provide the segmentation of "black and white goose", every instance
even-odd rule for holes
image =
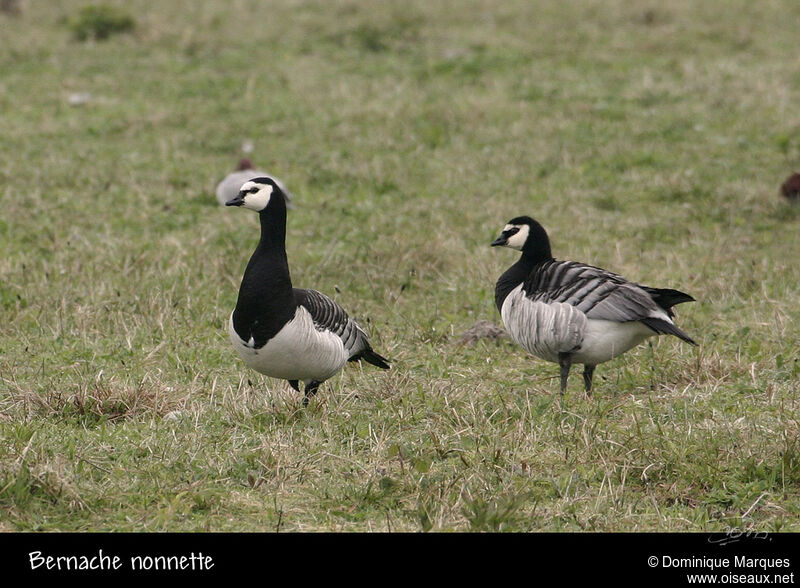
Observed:
[[[526,215],[510,220],[491,245],[509,247],[522,252],[521,258],[500,276],[496,284],[495,302],[512,339],[535,356],[560,365],[561,394],[565,394],[570,367],[574,363],[584,364],[584,382],[587,395],[591,394],[593,373],[596,365],[613,359],[654,335],[670,334],[696,346],[695,341],[674,324],[672,306],[695,299],[679,290],[652,288],[631,282],[618,275],[600,268],[572,261],[558,261],[553,258],[547,233],[537,221]]]
[[[294,209],[295,207],[292,203],[292,195],[279,178],[254,168],[251,160],[247,157],[240,159],[236,170],[226,175],[217,185],[215,190],[216,198],[221,205],[226,205],[228,201],[235,198],[244,182],[253,178],[260,177],[271,177],[280,188],[286,199],[288,209]]]
[[[236,196],[227,202],[227,206],[241,206],[259,212],[262,237],[246,268],[240,287],[237,303],[229,321],[229,334],[234,347],[248,366],[265,375],[286,380],[298,392],[300,380],[305,383],[303,404],[307,405],[321,383],[339,372],[348,361],[362,360],[388,370],[388,361],[373,350],[363,329],[334,301],[318,291],[292,287],[285,246],[286,224],[286,201],[280,185],[271,177],[258,177],[245,182]]]

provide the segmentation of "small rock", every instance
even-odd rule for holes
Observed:
[[[0,0],[0,12],[13,16],[20,16],[22,12],[23,8],[23,0]]]
[[[506,333],[504,329],[487,320],[480,320],[462,334],[460,340],[462,344],[471,344],[480,339],[498,340],[507,337]]]
[[[87,103],[92,100],[92,95],[87,92],[77,92],[69,95],[68,99],[68,103],[72,106],[80,106]]]

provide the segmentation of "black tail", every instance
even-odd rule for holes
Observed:
[[[384,369],[391,369],[387,359],[380,355],[371,348],[367,348],[359,354],[352,357],[348,360],[351,361],[364,360],[371,364]]]
[[[672,289],[664,289],[644,287],[645,291],[649,294],[656,303],[667,312],[670,317],[674,316],[671,307],[682,303],[696,301],[693,297],[683,292]]]
[[[657,333],[662,334],[670,334],[676,336],[684,341],[696,346],[698,345],[695,341],[679,328],[675,325],[662,319],[654,318],[645,318],[640,321]]]

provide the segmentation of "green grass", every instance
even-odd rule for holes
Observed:
[[[219,1],[113,2],[137,22],[131,33],[79,43],[67,25],[87,3],[69,0],[51,6],[29,1],[18,18],[1,15],[0,106],[3,116],[0,193],[0,531],[651,531],[800,530],[800,458],[798,390],[800,371],[800,210],[778,197],[778,186],[800,163],[800,83],[796,54],[799,6],[793,1],[655,4],[647,1],[435,2]],[[500,322],[493,304],[494,281],[517,255],[487,246],[508,219],[531,214],[549,229],[556,257],[600,265],[644,284],[683,289],[699,301],[679,307],[679,324],[701,344],[698,349],[664,337],[597,368],[594,398],[584,399],[577,371],[563,400],[558,399],[557,366],[533,359],[507,340],[460,345],[460,334],[481,318]],[[247,370],[228,343],[225,325],[258,233],[256,214],[217,206],[213,186],[235,165],[245,141],[254,142],[253,161],[283,179],[297,200],[289,216],[287,246],[294,282],[334,295],[370,332],[376,349],[394,362],[390,372],[352,365],[325,385],[306,411],[288,385]]]

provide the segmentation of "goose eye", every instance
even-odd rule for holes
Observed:
[[[258,192],[259,190],[259,188],[255,186],[248,190],[249,193],[254,194]]]
[[[519,232],[519,227],[514,227],[505,232],[508,237],[509,237]]]

